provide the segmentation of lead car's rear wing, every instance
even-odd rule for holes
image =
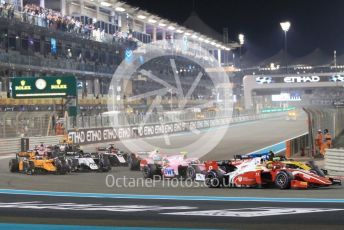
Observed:
[[[147,151],[140,151],[135,153],[136,157],[145,158],[149,156],[151,152]]]

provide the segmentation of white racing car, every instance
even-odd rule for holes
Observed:
[[[92,171],[107,172],[111,170],[111,165],[108,156],[105,154],[94,153],[72,152],[67,152],[65,156],[70,161],[72,166],[71,167],[72,171]]]
[[[97,152],[101,154],[107,155],[108,158],[110,162],[111,166],[128,166],[128,160],[127,162],[128,155],[119,149],[114,146],[114,144],[110,144],[109,147],[99,147],[97,148]]]

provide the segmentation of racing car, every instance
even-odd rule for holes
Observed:
[[[271,151],[268,152],[255,154],[245,155],[235,155],[234,158],[237,163],[237,159],[242,160],[249,159],[257,157],[261,157],[261,159],[269,161],[280,161],[284,163],[286,168],[295,169],[302,169],[316,174],[320,176],[324,176],[328,174],[328,171],[324,169],[319,169],[319,167],[315,165],[314,161],[300,162],[302,161],[296,161],[292,159],[288,159],[284,156],[275,156],[275,154]]]
[[[54,146],[53,145],[53,150],[60,152],[76,152],[80,150],[81,150],[80,146],[78,145],[66,143],[60,143],[62,144],[58,144]]]
[[[323,187],[335,184],[341,184],[340,180],[332,178],[320,176],[312,172],[301,169],[295,169],[287,168],[283,162],[271,161],[264,163],[262,158],[256,157],[231,167],[224,167],[224,165],[219,165],[218,162],[207,162],[207,167],[208,171],[205,176],[205,182],[208,187],[218,187],[222,186],[229,187],[255,187],[262,188],[275,186],[281,189],[297,188],[304,189],[315,187]],[[228,162],[228,166],[232,163]]]
[[[155,176],[161,176],[164,178],[172,178],[176,177],[185,179],[189,177],[196,177],[196,171],[195,173],[196,168],[190,165],[195,165],[199,163],[198,159],[194,158],[187,158],[185,153],[182,153],[174,155],[169,155],[169,156],[158,153],[160,152],[152,151],[147,158],[141,160],[140,165],[141,170],[143,174],[144,178],[152,178]]]
[[[68,152],[64,154],[64,155],[69,162],[71,162],[71,171],[86,171],[86,172],[90,171],[107,172],[111,170],[111,165],[108,157],[106,154],[96,153],[84,153],[83,151],[80,151],[76,152]]]
[[[291,110],[293,111],[289,111],[287,115],[286,120],[291,121],[289,120],[296,121],[297,120],[298,114],[295,110]]]
[[[187,178],[189,178],[198,181],[205,181],[205,176],[207,173],[209,169],[213,167],[213,164],[218,165],[215,167],[219,167],[222,168],[226,171],[227,170],[231,170],[231,168],[241,164],[245,162],[250,161],[254,158],[259,157],[263,160],[266,160],[271,159],[272,161],[271,155],[270,157],[271,152],[267,152],[265,153],[259,153],[248,155],[234,155],[234,158],[231,160],[220,160],[214,161],[210,160],[201,162],[202,161],[193,162],[190,164],[187,170]]]
[[[97,152],[100,153],[107,155],[109,159],[111,166],[128,166],[128,162],[127,159],[128,155],[114,146],[114,144],[110,144],[109,147],[99,147],[97,148]]]
[[[19,172],[24,173],[29,175],[47,173],[61,174],[65,174],[71,170],[70,166],[65,158],[61,157],[49,158],[46,156],[38,155],[38,152],[35,150],[25,152],[21,152],[16,154],[16,158],[9,160],[9,168],[10,172]]]
[[[138,152],[129,154],[127,157],[128,166],[130,170],[135,170],[139,171],[140,169],[140,164],[141,160],[142,160],[148,157],[152,152],[148,151],[140,151]]]

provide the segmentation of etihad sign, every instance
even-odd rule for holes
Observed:
[[[320,77],[318,76],[295,76],[291,77],[285,77],[284,80],[285,83],[301,83],[314,82],[318,82],[320,81]]]

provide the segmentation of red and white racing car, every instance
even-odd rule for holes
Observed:
[[[275,161],[264,162],[263,158],[258,157],[247,160],[233,166],[230,161],[229,163],[224,165],[214,161],[212,162],[206,162],[207,173],[205,175],[205,181],[208,187],[218,187],[222,186],[231,187],[256,187],[261,188],[275,186],[281,189],[297,188],[304,189],[315,187],[320,187],[329,186],[335,184],[342,184],[338,179],[320,176],[314,173],[305,170],[288,168],[281,162],[273,162]]]

